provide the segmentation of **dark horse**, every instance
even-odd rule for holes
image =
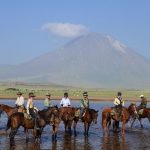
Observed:
[[[54,107],[52,107],[47,110],[38,111],[37,115],[38,115],[39,118],[38,121],[37,121],[40,128],[40,130],[39,130],[34,129],[34,127],[35,123],[35,120],[33,119],[27,119],[24,115],[23,113],[19,112],[12,114],[8,121],[7,125],[7,129],[11,128],[11,131],[9,136],[10,138],[10,142],[11,144],[14,140],[14,137],[16,134],[19,127],[22,126],[24,127],[26,134],[26,143],[28,140],[28,129],[33,129],[36,142],[39,138],[40,139],[42,132],[43,128],[47,125],[45,124],[52,124],[53,128],[52,129],[52,140],[56,140],[57,135],[57,131],[60,121],[59,116],[58,112],[59,114],[58,108]]]
[[[115,131],[115,123],[119,121],[123,122],[122,123],[121,131],[123,135],[125,132],[125,125],[128,121],[131,115],[133,115],[133,113],[135,114],[137,113],[134,105],[131,104],[128,108],[123,107],[122,110],[121,116],[120,117],[118,113],[116,113],[112,115],[113,108],[109,107],[105,108],[104,109],[102,112],[102,126],[104,133],[104,134],[109,132],[109,128],[111,124],[111,119],[113,119],[114,120],[113,125]]]
[[[138,107],[136,107],[137,114],[132,117],[133,119],[133,123],[132,121],[131,128],[132,128],[135,121],[137,118],[139,120],[141,128],[143,128],[142,122],[141,119],[144,118],[148,118],[148,119],[150,123],[150,108],[144,108],[142,114],[139,113],[140,109],[139,105]]]
[[[86,109],[85,110],[81,119],[84,124],[84,135],[87,136],[88,136],[89,128],[92,122],[94,122],[96,124],[97,123],[98,111],[97,111],[93,109],[88,108]]]
[[[70,135],[72,135],[72,131],[71,128],[73,124],[74,132],[75,137],[76,135],[76,126],[79,119],[79,115],[77,113],[79,110],[79,108],[71,107],[61,107],[60,109],[59,107],[60,116],[61,120],[64,122],[65,130],[66,134],[67,132],[68,131]]]

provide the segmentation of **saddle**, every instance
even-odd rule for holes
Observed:
[[[141,108],[138,112],[139,115],[142,115],[144,110],[144,107],[142,110]]]
[[[25,118],[29,120],[32,120],[31,114],[30,116],[28,113],[23,113]]]
[[[111,114],[110,112],[111,116],[118,116],[119,121],[120,120],[123,112],[122,111],[120,108],[112,107]]]

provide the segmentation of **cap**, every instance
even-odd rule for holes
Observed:
[[[88,92],[83,92],[83,96],[88,96]]]
[[[144,98],[144,95],[140,95],[140,98]]]

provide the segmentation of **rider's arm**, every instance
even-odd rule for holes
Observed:
[[[70,99],[68,97],[68,106],[71,106]]]
[[[29,110],[30,100],[28,100],[27,103],[27,112],[29,115]]]
[[[61,108],[63,105],[63,97],[60,103]]]
[[[120,103],[118,99],[119,98],[115,98],[114,103],[115,105],[119,105]]]

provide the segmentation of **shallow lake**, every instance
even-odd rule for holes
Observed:
[[[126,133],[123,137],[120,133],[114,133],[111,131],[109,136],[103,136],[103,134],[101,126],[101,112],[103,108],[109,106],[113,106],[112,102],[100,102],[94,101],[90,102],[91,109],[92,108],[99,110],[98,122],[97,124],[93,124],[90,126],[89,137],[85,138],[83,134],[83,124],[82,122],[78,122],[77,127],[77,137],[71,136],[71,137],[65,134],[64,131],[64,126],[62,122],[61,123],[59,127],[58,135],[56,144],[51,141],[51,126],[46,126],[43,131],[42,136],[41,142],[40,144],[36,144],[35,145],[33,137],[31,132],[30,134],[30,138],[28,143],[26,143],[25,136],[22,126],[18,131],[15,137],[15,146],[11,147],[10,148],[8,132],[7,134],[5,131],[5,129],[7,121],[7,117],[5,113],[3,113],[0,119],[0,150],[6,150],[10,149],[15,150],[38,150],[43,149],[43,150],[47,149],[52,150],[50,149],[57,150],[99,150],[97,149],[104,150],[149,150],[150,148],[150,125],[147,119],[143,119],[142,122],[145,128],[141,129],[140,130],[139,122],[137,121],[135,122],[134,127],[133,129],[130,129],[130,120],[126,125]],[[6,105],[14,106],[15,102],[14,100],[0,100],[0,104],[8,104]],[[35,104],[39,109],[43,109],[43,101],[41,100],[35,100]],[[79,101],[71,101],[72,106],[77,107],[79,107]],[[59,101],[53,101],[54,106],[55,105],[59,105]],[[126,104],[127,108],[129,106],[129,102],[127,102]]]

